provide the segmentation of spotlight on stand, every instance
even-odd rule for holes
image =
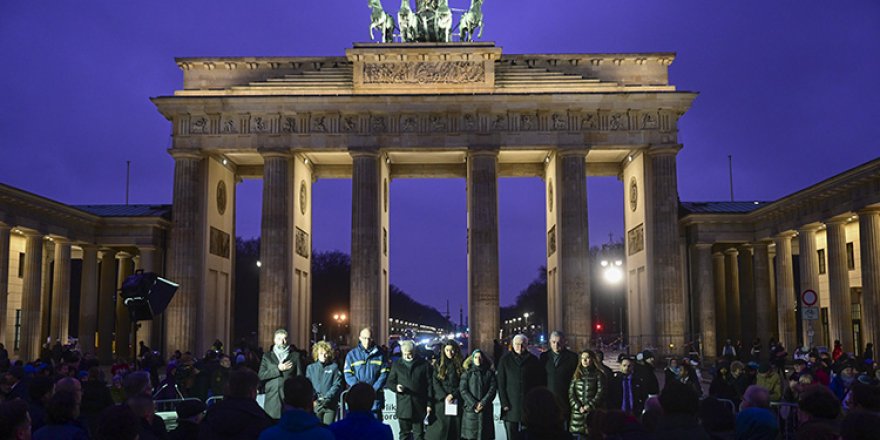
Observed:
[[[179,285],[169,280],[162,278],[157,274],[152,272],[145,273],[139,269],[135,274],[127,277],[123,283],[120,296],[130,315],[132,323],[145,320],[151,320],[162,313],[170,302],[177,290]]]

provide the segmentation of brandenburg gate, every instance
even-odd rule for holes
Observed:
[[[152,100],[173,126],[173,141],[169,152],[174,159],[173,222],[167,276],[181,285],[166,313],[166,350],[205,350],[215,338],[229,339],[234,252],[236,183],[242,179],[263,178],[260,292],[238,292],[259,295],[259,343],[268,344],[276,327],[289,328],[292,342],[307,347],[311,325],[310,255],[312,230],[312,183],[321,178],[352,179],[351,298],[351,329],[372,325],[381,341],[388,337],[389,240],[394,235],[389,223],[389,181],[408,178],[464,178],[467,182],[468,236],[468,296],[471,348],[490,348],[499,331],[498,177],[541,177],[545,183],[549,328],[565,330],[574,348],[586,348],[591,337],[587,177],[616,176],[623,182],[629,292],[628,305],[630,343],[633,347],[683,345],[687,320],[675,159],[680,148],[677,124],[697,94],[677,90],[667,79],[673,53],[508,55],[492,43],[357,43],[341,57],[302,57],[184,58],[176,60],[183,73],[183,89]]]

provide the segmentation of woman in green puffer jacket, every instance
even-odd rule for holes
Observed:
[[[607,378],[602,369],[598,367],[595,353],[589,349],[580,353],[578,366],[574,374],[573,379],[569,387],[569,401],[571,417],[569,427],[570,432],[578,434],[580,438],[585,438],[588,433],[587,423],[590,413],[602,407],[606,386]]]

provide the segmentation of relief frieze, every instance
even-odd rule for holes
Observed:
[[[432,62],[403,63],[386,62],[382,63],[366,63],[363,67],[363,79],[365,84],[456,84],[483,83],[486,79],[486,72],[484,63],[480,62],[458,61]]]

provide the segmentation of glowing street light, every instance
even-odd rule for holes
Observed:
[[[616,260],[612,262],[606,260],[602,260],[600,265],[604,268],[603,273],[603,277],[606,282],[610,284],[616,284],[622,281],[624,276],[622,268],[621,269],[623,262],[620,260]]]

